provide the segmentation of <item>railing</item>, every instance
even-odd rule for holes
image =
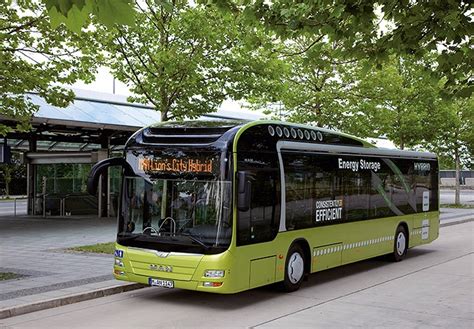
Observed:
[[[46,194],[37,197],[35,201],[35,214],[45,217],[50,216],[60,216],[83,215],[93,215],[97,214],[97,201],[95,197],[87,195],[73,194],[68,194],[63,196],[59,196]]]
[[[14,198],[0,200],[0,215],[12,215],[15,217],[18,215],[26,215],[27,213],[27,198],[25,197],[12,197]]]

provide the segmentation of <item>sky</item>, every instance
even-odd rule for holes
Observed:
[[[88,85],[80,81],[72,85],[73,88],[98,92],[113,94],[114,86],[114,78],[107,68],[101,67],[96,75],[96,80]],[[246,109],[241,107],[239,103],[231,100],[225,100],[220,109],[234,112],[247,113],[254,115],[259,113],[259,112]],[[123,83],[115,79],[115,94],[125,96],[130,96],[132,94],[124,83]],[[392,149],[397,147],[392,142],[386,139],[372,139],[367,139],[378,147],[388,148]]]
[[[101,92],[106,93],[113,94],[114,86],[114,79],[112,75],[106,67],[100,67],[96,76],[96,80],[89,84],[87,84],[81,81],[75,83],[71,86],[76,89],[89,90],[97,92]],[[252,111],[241,107],[238,102],[227,100],[222,104],[221,108],[229,111],[247,113],[253,113],[251,114],[260,113],[257,111]],[[132,94],[128,88],[125,84],[115,79],[115,94],[126,96],[131,96]]]

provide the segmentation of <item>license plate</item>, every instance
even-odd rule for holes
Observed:
[[[169,288],[174,288],[174,281],[169,280],[157,279],[153,278],[149,278],[149,285],[151,286],[155,286]]]

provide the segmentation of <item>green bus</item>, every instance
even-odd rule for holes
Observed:
[[[191,121],[162,123],[138,130],[126,143],[123,158],[111,158],[98,163],[92,168],[88,183],[90,193],[95,194],[100,175],[110,166],[121,166],[123,175],[119,209],[114,271],[116,279],[169,288],[178,288],[219,293],[234,293],[277,282],[284,291],[293,291],[299,288],[305,277],[311,273],[386,254],[396,261],[403,260],[409,248],[434,241],[439,235],[439,209],[438,164],[436,155],[431,153],[382,149],[350,135],[320,128],[275,121]]]

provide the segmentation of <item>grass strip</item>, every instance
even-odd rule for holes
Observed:
[[[0,272],[0,281],[15,279],[22,277],[22,275],[16,274],[17,273],[7,272]]]
[[[462,204],[456,205],[458,204],[441,204],[440,207],[443,208],[450,208],[467,209],[474,209],[474,205]]]
[[[71,251],[80,252],[97,253],[102,254],[114,254],[115,246],[115,242],[109,242],[107,243],[100,243],[98,244],[81,246],[69,248],[67,250]]]

